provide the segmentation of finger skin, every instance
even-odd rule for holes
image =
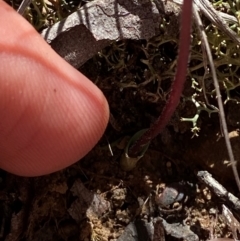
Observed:
[[[91,82],[57,55],[51,48],[35,31],[30,24],[2,1],[0,0],[0,118],[0,167],[15,174],[25,176],[36,176],[50,173],[61,169],[77,161],[89,152],[101,137],[107,125],[109,114],[107,101],[100,90]]]

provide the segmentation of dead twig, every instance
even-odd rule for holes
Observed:
[[[209,172],[205,171],[199,171],[197,174],[198,179],[205,184],[213,191],[215,195],[228,203],[232,206],[232,208],[239,212],[240,209],[240,200],[235,196],[226,190],[219,182],[215,180]]]
[[[233,152],[228,134],[228,130],[226,122],[225,114],[222,100],[221,95],[219,84],[212,56],[210,47],[208,42],[206,32],[205,34],[204,28],[202,24],[202,22],[196,7],[194,6],[193,8],[193,12],[195,20],[197,26],[201,37],[201,41],[204,46],[203,50],[204,49],[208,58],[210,68],[212,73],[214,85],[216,93],[217,101],[218,103],[220,120],[224,136],[227,149],[229,157],[233,172],[239,191],[240,191],[240,180],[236,166],[236,163],[234,157]]]

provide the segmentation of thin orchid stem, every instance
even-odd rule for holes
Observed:
[[[173,80],[172,89],[168,101],[165,106],[160,116],[148,130],[129,148],[128,156],[132,157],[137,157],[139,153],[143,148],[148,143],[160,133],[165,127],[169,121],[177,107],[179,103],[180,99],[184,86],[187,70],[190,49],[191,39],[191,34],[192,4],[192,0],[184,0],[182,7],[181,22],[180,42],[179,47],[179,55],[177,65],[177,69],[174,82]]]

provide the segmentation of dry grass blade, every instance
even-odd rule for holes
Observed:
[[[228,22],[233,20],[232,18],[228,18],[228,15],[226,14],[225,13],[224,18],[222,14],[221,14],[216,10],[214,8],[211,3],[207,0],[194,0],[195,3],[203,14],[214,24],[226,34],[231,39],[237,44],[240,44],[240,39],[238,35],[228,26]]]
[[[210,0],[194,0],[194,4],[200,12],[212,22],[212,24],[216,26],[220,29],[231,39],[237,44],[240,44],[240,37],[227,25],[230,23],[238,23],[238,21],[236,18],[236,17],[230,15],[216,10],[215,9],[209,1]],[[181,5],[183,4],[183,0],[170,0],[173,2],[177,4]]]
[[[20,15],[23,15],[27,7],[30,5],[31,1],[32,0],[23,0],[17,11]]]
[[[213,60],[210,47],[207,38],[207,36],[204,30],[201,19],[195,5],[194,4],[193,11],[193,12],[195,20],[197,26],[202,40],[202,44],[204,44],[204,48],[206,52],[208,58],[209,64],[212,74],[214,85],[216,91],[216,95],[219,109],[220,120],[222,127],[223,132],[228,153],[230,161],[233,171],[237,186],[240,192],[240,181],[238,173],[236,166],[236,162],[235,162],[233,153],[230,141],[228,135],[228,131],[223,105],[219,85],[219,81],[218,83],[215,67],[213,61]]]

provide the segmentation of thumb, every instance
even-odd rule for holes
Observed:
[[[33,176],[47,174],[61,169],[77,161],[89,152],[101,137],[106,127],[109,114],[108,105],[101,91],[84,76],[59,57],[26,21],[6,4],[0,0],[0,114],[1,118],[0,125],[0,167],[15,174],[26,176]]]

